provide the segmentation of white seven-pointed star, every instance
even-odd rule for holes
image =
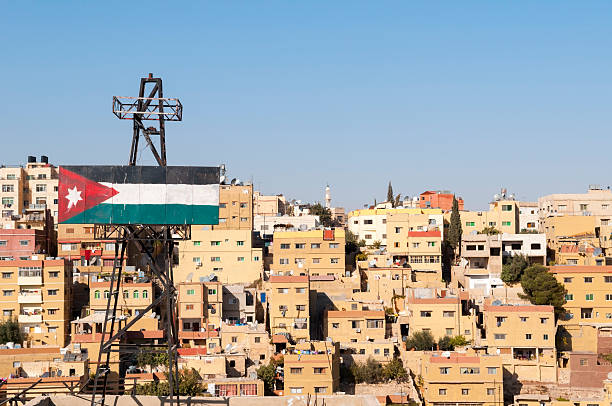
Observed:
[[[74,186],[73,189],[68,189],[68,193],[65,198],[69,201],[68,206],[68,210],[69,210],[74,206],[76,206],[79,201],[83,200],[81,196],[82,192],[77,190],[76,186]]]

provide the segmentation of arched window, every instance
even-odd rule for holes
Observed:
[[[129,298],[129,292],[128,290],[124,290],[123,293],[124,298],[127,299]]]
[[[148,290],[143,290],[142,294],[142,298],[144,299],[148,298]]]
[[[135,298],[135,299],[139,298],[139,292],[138,290],[134,290],[133,294],[133,298]]]
[[[107,299],[110,297],[110,292],[107,290],[105,290],[104,293],[104,298]]]
[[[98,290],[97,289],[94,293],[94,297],[95,299],[99,299],[100,297],[100,291]]]

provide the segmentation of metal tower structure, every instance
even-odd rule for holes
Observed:
[[[132,225],[114,224],[112,225],[94,225],[94,238],[115,241],[115,263],[113,267],[96,372],[89,382],[93,389],[91,405],[104,405],[106,395],[112,392],[119,394],[121,382],[124,382],[126,367],[122,359],[122,354],[136,354],[143,351],[168,353],[168,364],[169,404],[178,404],[178,364],[177,360],[178,336],[178,318],[176,312],[176,289],[174,285],[172,267],[175,241],[191,239],[191,225]],[[163,98],[162,79],[149,76],[140,80],[139,97],[113,97],[113,113],[120,119],[133,121],[133,135],[129,161],[130,166],[137,166],[140,137],[144,138],[159,166],[166,167],[165,121],[182,121],[182,106],[179,99]],[[127,248],[136,250],[146,261],[147,265],[155,276],[161,292],[146,309],[127,322],[117,313]],[[166,344],[153,343],[136,345],[123,342],[127,331],[146,314],[158,308],[163,309],[159,320],[164,322],[164,329]],[[118,353],[119,361],[119,377],[116,388],[111,388],[112,382],[109,378],[112,353]],[[155,145],[151,136],[159,136],[159,147]],[[155,124],[148,127],[144,126],[145,121]]]

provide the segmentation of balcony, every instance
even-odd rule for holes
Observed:
[[[40,294],[19,294],[18,299],[18,303],[21,304],[38,304],[42,303],[42,295]]]
[[[42,314],[20,314],[18,317],[18,322],[21,323],[41,323],[42,321]]]
[[[42,275],[34,276],[23,276],[19,275],[18,278],[18,285],[35,286],[42,285]]]
[[[27,210],[46,210],[47,206],[46,204],[29,204],[26,209]]]

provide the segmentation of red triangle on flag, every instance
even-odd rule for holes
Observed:
[[[86,178],[69,170],[59,167],[59,186],[58,191],[59,195],[58,210],[58,219],[60,223],[69,219],[101,203],[117,194],[117,190]]]

